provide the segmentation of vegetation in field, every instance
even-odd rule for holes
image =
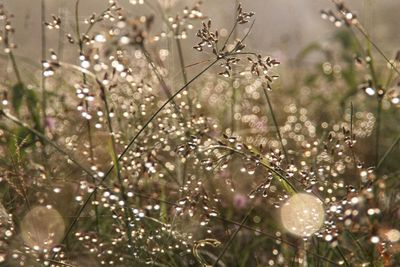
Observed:
[[[400,262],[400,171],[399,164],[400,52],[385,53],[375,42],[349,7],[339,0],[327,1],[327,9],[321,12],[321,22],[338,28],[326,41],[312,43],[301,51],[293,61],[282,61],[270,51],[254,51],[247,43],[257,15],[239,3],[225,3],[235,7],[232,25],[218,25],[202,11],[202,5],[212,5],[211,1],[184,1],[187,6],[182,10],[166,7],[164,1],[130,0],[130,8],[123,8],[117,0],[99,1],[105,10],[81,21],[79,0],[75,0],[74,9],[69,19],[46,13],[46,0],[41,0],[41,46],[42,61],[36,62],[19,56],[13,23],[20,18],[7,11],[7,0],[0,8],[1,77],[0,96],[0,266],[341,266],[398,266]],[[58,33],[59,42],[52,44],[45,36]]]

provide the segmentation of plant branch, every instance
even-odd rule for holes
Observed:
[[[288,163],[289,160],[287,152],[283,142],[283,138],[282,138],[278,124],[276,119],[275,114],[273,110],[272,105],[269,98],[267,90],[263,84],[263,91],[267,101],[268,105],[273,121],[281,146],[284,153],[286,162]]]
[[[235,238],[236,236],[242,228],[244,224],[245,224],[251,213],[253,209],[250,209],[247,214],[242,221],[239,226],[236,230],[231,236],[227,243],[225,245],[223,249],[216,260],[213,265],[213,267],[216,267],[218,263],[221,259],[231,244]]]
[[[92,172],[87,168],[83,165],[70,154],[67,152],[56,143],[48,138],[40,132],[37,130],[31,127],[27,124],[21,121],[17,118],[7,113],[3,110],[0,110],[0,116],[2,115],[16,124],[28,130],[41,139],[42,139],[53,147],[62,154],[64,155],[72,162],[94,179],[96,179]]]
[[[135,143],[137,139],[151,123],[166,106],[179,94],[184,90],[193,82],[214,65],[218,62],[218,58],[199,73],[186,84],[182,87],[167,100],[163,104],[146,122],[140,130],[136,134],[131,140],[127,146],[117,159],[117,161],[120,161]],[[64,242],[68,236],[71,232],[77,222],[83,211],[88,204],[92,196],[97,192],[99,185],[103,183],[108,177],[114,168],[113,164],[106,173],[100,182],[93,190],[85,200],[84,202],[78,210],[74,219],[67,230],[62,242]]]
[[[113,162],[116,167],[116,172],[120,188],[120,193],[121,197],[124,202],[124,209],[126,209],[126,212],[124,212],[124,216],[125,226],[127,230],[126,235],[127,233],[127,238],[130,245],[132,245],[132,233],[128,215],[129,213],[129,201],[125,193],[124,183],[121,174],[120,165],[117,159],[116,145],[115,136],[110,115],[110,111],[109,106],[107,99],[106,90],[103,84],[99,81],[97,81],[100,87],[101,91],[101,97],[104,103],[106,114],[108,128],[111,142],[112,158]]]

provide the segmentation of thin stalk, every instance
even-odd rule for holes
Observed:
[[[146,58],[157,78],[164,90],[168,98],[171,98],[171,92],[166,83],[160,72],[159,72],[155,63],[151,56],[145,48],[144,46],[141,46],[142,51],[144,54]],[[181,122],[183,125],[187,125],[187,124],[175,101],[171,102],[175,110],[175,111],[179,117]],[[178,161],[179,169],[177,170],[181,170],[183,171],[178,173],[182,174],[182,183],[183,185],[185,181],[184,181],[186,174],[185,175],[186,169],[186,161],[183,165],[179,162]],[[190,132],[187,129],[185,132],[186,137],[189,137]],[[181,54],[180,56],[181,62],[181,66],[183,66],[183,55]],[[186,74],[184,74],[185,83],[183,84],[187,84],[186,78]],[[184,72],[184,70],[182,67],[182,72]],[[189,103],[189,97],[188,99],[188,105]],[[180,53],[182,53],[181,49]],[[188,90],[188,88],[185,89]]]
[[[11,49],[10,52],[8,54],[10,59],[12,63],[12,66],[18,82],[19,84],[23,84],[23,81],[20,74],[16,60],[16,59]],[[47,162],[47,155],[45,149],[45,143],[43,138],[39,138],[43,146],[42,150],[44,161],[45,159],[44,164],[45,168],[48,173],[51,173],[51,170]],[[43,120],[43,127],[45,126],[45,120]],[[45,128],[43,128],[43,131],[44,131]],[[2,113],[4,112],[2,111],[1,111]],[[43,80],[43,77],[42,78]]]
[[[175,40],[177,48],[179,61],[182,75],[182,78],[185,85],[188,82],[184,59],[183,54],[180,37],[179,39],[178,36],[179,27],[177,27],[177,29],[175,33]],[[187,96],[187,101],[189,109],[189,113],[191,116],[192,112],[192,104],[188,93]]]
[[[374,61],[370,50],[368,46],[367,53],[367,55],[369,59],[367,62],[368,66],[369,66],[372,78],[372,81],[373,85],[377,91],[379,85],[378,78],[376,74],[375,68],[374,65]]]
[[[382,104],[382,97],[378,96],[377,108],[376,113],[376,124],[377,122],[376,131],[375,150],[375,165],[377,166],[379,162],[379,157],[380,139],[380,134],[381,122]]]
[[[80,31],[79,18],[79,4],[80,0],[76,0],[75,11],[76,36],[78,40],[79,50],[81,56],[83,53],[83,41],[81,37]],[[93,146],[90,121],[86,119],[86,122],[88,133],[90,156],[91,161],[93,161]],[[82,76],[83,82],[86,86],[87,80],[86,73],[82,71]],[[88,101],[84,101],[86,109],[88,110]]]
[[[158,115],[173,99],[204,73],[218,62],[219,59],[215,60],[209,65],[205,68],[187,83],[183,86],[167,100],[163,104],[146,122],[140,130],[136,134],[131,140],[127,146],[117,159],[119,162],[126,154],[135,143],[137,139],[145,130]],[[78,210],[74,219],[67,230],[63,239],[61,243],[63,243],[71,232],[81,215],[83,211],[97,190],[100,184],[102,184],[107,178],[114,168],[113,164],[106,173],[100,182],[93,190],[85,200],[84,202]]]
[[[101,14],[95,21],[90,23],[90,24],[87,28],[83,35],[85,36],[89,34],[89,33],[98,22],[102,21],[101,17],[102,18],[105,15],[108,10],[109,12],[109,8],[106,9],[99,14]]]
[[[338,245],[337,248],[336,246],[338,252],[342,258],[344,262],[347,267],[350,267],[350,265],[342,251]]]
[[[362,27],[362,26],[358,24],[355,26],[359,31],[365,38],[368,42],[370,44],[374,47],[377,51],[385,60],[398,75],[400,75],[400,71],[397,68],[389,59],[384,53],[376,44],[365,31]]]
[[[365,250],[358,240],[354,237],[354,236],[350,231],[346,231],[356,245],[359,249],[359,252],[360,250],[362,255],[366,260],[367,256],[365,252],[364,252]],[[374,263],[373,266],[375,266]]]
[[[151,159],[152,157],[155,161],[156,162],[164,169],[173,182],[175,182],[177,186],[181,186],[180,182],[179,182],[176,178],[171,172],[165,165],[165,164],[154,155],[151,155],[150,153]]]
[[[79,4],[80,0],[76,0],[75,7],[75,20],[76,34],[78,42],[79,48],[80,48],[80,52],[82,52],[83,46],[83,44],[80,32],[79,17]]]
[[[350,139],[352,145],[353,139],[353,118],[354,112],[353,103],[351,102],[350,118]]]
[[[400,140],[400,133],[395,140],[384,154],[382,157],[379,161],[376,167],[376,169],[379,169],[382,165],[386,159],[387,157],[392,151],[399,142]]]
[[[80,55],[84,54],[83,53],[83,42],[80,31],[79,18],[79,4],[80,0],[76,0],[75,9],[75,17],[76,35],[78,42]],[[91,127],[90,120],[86,119],[86,125],[88,134],[89,150],[90,161],[92,165],[94,162],[94,153],[93,149],[92,132]],[[96,228],[98,232],[99,230],[99,214],[98,207],[97,205],[93,207],[95,212],[96,218]],[[87,84],[87,80],[86,73],[82,71],[82,76],[83,84],[85,85]],[[85,105],[85,107],[89,112],[89,104],[87,100],[84,101]],[[97,202],[97,192],[93,194],[95,202]],[[93,182],[96,183],[95,179],[93,179]]]
[[[235,132],[236,126],[234,118],[234,109],[236,105],[237,97],[237,91],[232,85],[232,96],[231,101],[232,101],[230,113],[231,117],[231,128],[233,134],[234,130]],[[237,24],[237,19],[236,22],[224,44],[222,50],[224,50],[226,45],[232,34],[233,33],[235,33],[235,38],[236,40],[237,30],[236,32]],[[236,50],[235,49],[234,47],[228,54],[235,55],[252,55],[257,56],[257,54],[249,52],[232,52]],[[247,37],[251,31],[253,26],[254,26],[255,20],[253,20],[252,23],[249,28],[245,35],[237,44],[242,43]]]
[[[293,194],[297,192],[296,188],[295,187],[287,178],[272,167],[268,165],[268,163],[265,159],[261,158],[259,162],[260,165],[264,167],[278,176],[278,179],[286,190],[288,191],[286,192]],[[220,145],[211,145],[213,146],[206,147],[205,150],[222,149],[228,150],[243,156],[245,157],[249,157],[249,155],[245,153],[244,152],[228,146]],[[254,151],[251,152],[256,154]]]
[[[57,52],[58,58],[61,62],[63,60],[64,44],[64,24],[62,23],[61,22],[60,26],[58,38],[58,45]],[[61,1],[61,6],[59,9],[59,15],[61,19],[61,21],[64,21],[65,19],[65,10],[64,12],[65,6],[65,1]]]
[[[235,111],[235,109],[237,101],[237,96],[238,88],[235,88],[234,83],[235,85],[235,81],[233,78],[231,81],[231,90],[232,90],[230,109],[231,134],[233,135],[236,130]],[[237,27],[238,25],[238,20],[236,15],[235,17],[235,22],[229,34],[225,40],[222,48],[220,49],[224,50],[232,35],[233,35],[233,39],[236,40],[238,35]],[[239,3],[239,0],[235,0],[235,12],[237,15]],[[223,225],[226,230],[227,226],[225,222],[223,222]],[[233,66],[231,70],[235,71],[235,66]],[[239,230],[241,227],[237,229]]]
[[[372,56],[369,45],[368,46],[367,51],[367,55],[370,59],[366,62],[368,63],[372,78],[372,83],[374,87],[377,92],[377,100],[376,119],[376,123],[375,144],[375,165],[378,165],[379,155],[380,137],[381,117],[382,102],[382,98],[379,94],[378,90],[379,84],[377,76],[375,70],[374,66],[374,62]]]
[[[42,63],[41,82],[41,93],[42,99],[41,103],[42,115],[42,131],[44,135],[46,134],[47,118],[47,101],[46,82],[46,78],[43,74],[46,69]],[[46,59],[46,51],[47,49],[46,34],[45,18],[46,14],[46,5],[45,0],[41,0],[41,59],[43,63]],[[45,162],[44,165],[51,176],[51,169],[48,165],[47,159],[48,157],[46,150],[46,143],[41,139],[43,147],[42,148],[42,155]]]
[[[83,165],[70,154],[67,152],[56,143],[48,138],[40,132],[27,124],[21,121],[17,118],[7,113],[2,110],[0,110],[0,116],[2,115],[16,124],[28,130],[37,136],[45,141],[52,146],[58,151],[62,154],[64,155],[72,162],[94,179],[96,179],[95,178],[91,171]]]
[[[370,38],[369,34],[368,34],[360,23],[360,22],[357,23],[352,25],[364,36],[364,37],[368,43],[368,44],[373,46],[377,51],[385,60],[392,68],[399,76],[400,74],[400,72],[394,64],[389,59],[374,41]],[[336,5],[341,2],[335,0],[331,0],[332,3]]]
[[[46,260],[55,264],[58,265],[69,267],[75,267],[77,266],[73,265],[59,261],[58,261],[51,259],[46,259]]]
[[[116,143],[110,115],[110,111],[107,99],[106,91],[104,87],[99,80],[98,83],[100,85],[101,91],[101,97],[103,100],[105,106],[107,122],[109,132],[111,141],[111,146],[113,162],[116,167],[116,173],[118,178],[120,189],[121,197],[124,202],[124,207],[127,211],[128,212],[124,212],[125,221],[125,225],[127,230],[127,235],[128,241],[132,246],[132,238],[131,240],[132,234],[131,227],[130,227],[128,214],[129,208],[128,209],[129,203],[129,201],[125,193],[125,188],[123,182],[123,180],[121,174],[119,161],[117,160]]]
[[[151,57],[147,50],[146,50],[144,46],[141,46],[141,49],[146,59],[150,65],[153,71],[161,85],[163,89],[163,90],[168,98],[171,98],[172,96],[171,92],[164,79],[161,74],[158,70],[156,65],[155,65],[154,61]],[[171,102],[171,103],[173,106],[175,110],[175,111],[180,118],[182,123],[185,123],[185,120],[177,105],[173,99]]]
[[[241,222],[239,226],[236,230],[231,236],[227,243],[225,245],[223,249],[216,260],[213,265],[213,267],[217,266],[218,263],[226,252],[229,247],[239,232],[242,228],[244,224],[245,224],[251,213],[253,209],[250,209],[247,214]]]
[[[235,33],[235,35],[237,34],[236,30],[238,23],[238,22],[236,17],[235,22],[228,36],[225,40],[225,41],[221,49],[222,50],[224,50],[225,49],[228,42],[229,41],[232,34]],[[236,38],[238,36],[235,36],[235,40]]]
[[[9,52],[9,57],[12,63],[13,69],[17,79],[18,83],[22,84],[23,83],[22,80],[18,67],[17,63],[16,62],[15,57],[12,51]]]
[[[206,60],[204,60],[190,64],[185,66],[184,68],[189,68],[200,64],[209,62],[212,60],[208,59]]]
[[[41,58],[43,63],[46,59],[46,28],[45,24],[46,8],[45,1],[47,0],[41,0]],[[47,132],[46,131],[46,110],[47,106],[46,81],[46,77],[43,75],[45,68],[42,63],[41,85],[42,95],[42,123],[43,133]]]
[[[275,114],[273,110],[272,105],[269,98],[267,90],[264,85],[263,87],[263,91],[265,95],[268,105],[273,121],[275,129],[277,133],[281,146],[285,156],[286,161],[287,163],[289,159],[288,156],[286,149],[283,143],[283,139],[281,135],[279,127],[276,119]]]
[[[354,165],[354,172],[355,178],[357,175],[357,167],[356,156],[354,151],[353,142],[353,125],[354,109],[353,104],[351,101],[350,120],[350,143],[349,147],[351,151]]]
[[[238,44],[241,43],[243,43],[249,35],[251,31],[252,30],[255,23],[255,19],[252,20],[254,21],[252,21],[250,26],[243,38],[242,38]]]
[[[231,102],[232,102],[230,106],[231,122],[231,128],[232,134],[233,134],[236,128],[235,120],[234,116],[235,112],[236,100],[236,91],[237,91],[232,85],[232,93]]]
[[[235,87],[234,89],[232,85],[232,95],[230,108],[231,122],[231,128],[232,134],[235,130],[234,109],[234,108],[236,104],[236,92]],[[233,38],[236,39],[237,37],[237,31],[238,21],[236,16],[235,18],[235,22],[230,32],[225,40],[221,49],[222,52],[226,47],[226,46],[230,39],[233,34]],[[239,4],[238,0],[236,0],[235,11],[236,13]]]
[[[275,236],[276,235],[269,234],[263,231],[256,228],[230,220],[222,217],[217,216],[215,217],[210,217],[212,218],[232,224],[239,226],[241,226],[241,228],[246,229],[255,233],[261,234],[267,237],[268,238],[279,241],[296,249],[299,247],[295,244],[291,242]],[[332,264],[334,266],[340,266],[339,264],[325,257],[315,253],[311,251],[306,251],[307,253],[327,262]]]
[[[378,92],[380,86],[374,65],[374,62],[371,51],[371,44],[385,60],[391,67],[391,71],[395,70],[400,76],[400,73],[396,67],[386,56],[383,52],[371,39],[368,33],[364,29],[361,24],[357,23],[359,24],[355,24],[355,28],[361,33],[366,40],[368,44],[367,45],[366,54],[368,58],[367,63],[369,67],[372,78],[372,83],[376,91]],[[382,100],[383,96],[378,93],[377,98],[376,121],[377,124],[375,138],[375,165],[377,165],[379,160],[380,134],[381,122]],[[357,41],[358,40],[353,30],[352,31]]]

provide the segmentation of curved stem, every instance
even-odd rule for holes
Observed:
[[[234,233],[233,233],[228,241],[225,245],[223,249],[216,260],[213,265],[213,267],[217,266],[218,263],[221,259],[231,244],[235,238],[236,236],[243,227],[244,223],[245,224],[249,217],[253,209],[250,209],[244,218],[241,222],[239,226]]]
[[[185,65],[183,53],[181,42],[181,40],[178,36],[179,27],[178,26],[175,35],[175,39],[177,47],[179,61],[182,75],[182,78],[185,85],[188,82],[187,75],[185,68]],[[192,112],[192,104],[188,93],[187,96],[187,100],[189,109],[189,113],[191,116]]]
[[[215,64],[219,61],[216,60],[208,66],[199,73],[186,84],[182,87],[175,93],[166,101],[164,103],[146,122],[143,126],[132,139],[124,150],[117,159],[117,161],[120,161],[135,143],[137,139],[158,115],[173,99],[190,85],[194,81],[198,78]],[[85,200],[81,207],[77,210],[76,216],[70,225],[62,241],[62,244],[71,232],[81,215],[83,211],[90,201],[93,195],[97,192],[99,185],[103,183],[108,177],[114,168],[113,164],[106,173],[100,182],[93,190]]]
[[[151,57],[147,50],[146,50],[144,46],[142,46],[140,47],[146,59],[150,65],[153,71],[162,87],[162,88],[165,93],[167,97],[167,98],[171,98],[172,96],[171,92],[164,79],[161,74],[158,70],[153,59]],[[175,111],[180,118],[182,123],[186,124],[185,123],[185,121],[177,105],[173,99],[171,102],[171,103],[173,106],[175,110]]]
[[[43,63],[46,59],[46,33],[45,20],[46,10],[45,1],[47,0],[41,0],[41,53],[42,61]],[[45,69],[42,63],[41,85],[42,93],[42,121],[43,125],[42,126],[44,134],[46,131],[46,113],[47,104],[46,83],[46,78],[43,74],[43,73]]]
[[[375,138],[376,136],[375,143],[375,165],[377,166],[379,162],[379,157],[380,139],[380,134],[381,122],[382,104],[382,97],[378,96],[377,95],[378,100],[377,101],[376,120],[376,133]]]
[[[116,144],[113,127],[112,128],[112,123],[110,115],[110,111],[107,99],[106,90],[104,86],[100,81],[98,81],[101,91],[101,97],[103,100],[105,108],[108,128],[110,136],[111,144],[112,159],[116,168],[116,172],[120,188],[120,193],[121,197],[124,202],[124,209],[126,209],[126,212],[124,212],[124,219],[125,225],[127,232],[126,231],[128,242],[132,246],[132,234],[131,227],[129,223],[129,210],[128,205],[129,207],[129,201],[125,193],[125,189],[122,176],[121,175],[121,170],[119,162],[117,159]]]
[[[277,171],[272,167],[268,165],[265,161],[261,160],[258,162],[264,167],[278,176],[279,178],[283,180],[285,186],[289,186],[286,188],[289,192],[290,193],[296,193],[297,191],[293,184],[288,181],[287,178]],[[224,149],[229,150],[246,157],[250,157],[247,154],[241,151],[240,151],[228,146],[218,145],[211,145],[213,146],[206,147],[205,150],[220,149]]]
[[[210,217],[224,222],[232,224],[251,231],[255,233],[263,235],[267,237],[268,238],[279,241],[294,248],[298,247],[299,246],[291,242],[285,240],[279,237],[277,237],[271,234],[269,234],[259,229],[254,228],[241,223],[237,222],[218,216],[214,217]],[[306,252],[314,256],[332,264],[334,266],[340,266],[339,264],[329,259],[311,251],[306,250]]]
[[[79,50],[80,56],[83,55],[83,42],[80,31],[79,18],[79,4],[80,0],[76,0],[75,11],[76,35],[78,40]],[[91,125],[90,120],[86,119],[86,126],[88,135],[89,149],[90,160],[93,165],[94,162],[94,152],[92,136],[92,129]],[[99,230],[99,213],[97,205],[93,207],[96,215],[96,226],[98,232]],[[86,73],[88,72],[81,71],[82,75],[82,80],[84,85],[87,85],[87,77]],[[88,113],[89,111],[89,104],[87,100],[83,102]],[[96,203],[97,201],[97,191],[94,195],[94,199]],[[96,183],[96,182],[93,178],[93,182]],[[93,76],[95,77],[94,73]]]
[[[0,110],[0,116],[2,115],[16,124],[28,130],[52,146],[58,151],[62,154],[64,155],[72,162],[94,179],[96,179],[93,173],[87,168],[83,165],[70,154],[67,152],[56,143],[48,138],[40,132],[37,130],[31,127],[17,118],[7,113],[2,110]]]
[[[289,158],[285,147],[283,143],[283,140],[280,131],[279,126],[278,126],[274,111],[273,110],[272,105],[269,98],[267,90],[263,84],[263,90],[268,104],[275,128],[277,132],[278,137],[283,151],[284,153],[286,162],[288,163]]]
[[[400,140],[400,133],[395,140],[388,149],[379,161],[376,167],[377,171],[380,168],[386,159],[387,157],[395,147]]]
[[[16,62],[15,57],[12,51],[9,52],[9,57],[11,61],[18,83],[23,83],[18,67],[17,63]]]

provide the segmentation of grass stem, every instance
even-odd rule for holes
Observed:
[[[222,258],[225,253],[235,238],[236,236],[242,228],[244,224],[245,224],[249,217],[252,211],[252,208],[246,215],[236,230],[231,236],[216,260],[213,265],[213,267],[216,267],[218,263]]]
[[[264,85],[263,87],[263,91],[267,101],[270,112],[272,117],[276,132],[280,142],[282,150],[284,153],[286,162],[288,163],[289,160],[287,152],[283,142],[283,138],[282,138],[278,124],[276,118],[274,111],[272,107],[268,93]]]
[[[209,65],[205,68],[187,83],[183,86],[167,100],[161,106],[146,122],[135,135],[117,159],[119,162],[126,154],[135,143],[137,139],[145,130],[164,108],[179,94],[184,90],[193,82],[196,80],[209,69],[216,64],[219,60],[215,60]],[[85,200],[83,204],[77,209],[76,215],[74,219],[71,223],[67,230],[63,241],[65,241],[67,237],[72,231],[77,222],[85,208],[88,204],[93,196],[97,191],[100,184],[104,183],[104,182],[108,177],[114,168],[113,164],[108,170],[100,182],[93,190]]]
[[[98,83],[101,90],[101,97],[104,103],[106,114],[107,122],[111,143],[111,147],[112,157],[116,171],[120,188],[120,192],[121,198],[124,202],[124,208],[127,210],[124,212],[124,216],[125,226],[127,230],[127,238],[130,245],[132,245],[132,234],[131,227],[129,221],[129,200],[126,195],[125,190],[124,183],[123,179],[121,175],[121,171],[117,153],[116,151],[116,147],[115,134],[113,129],[112,124],[109,105],[107,100],[106,89],[99,80]]]

